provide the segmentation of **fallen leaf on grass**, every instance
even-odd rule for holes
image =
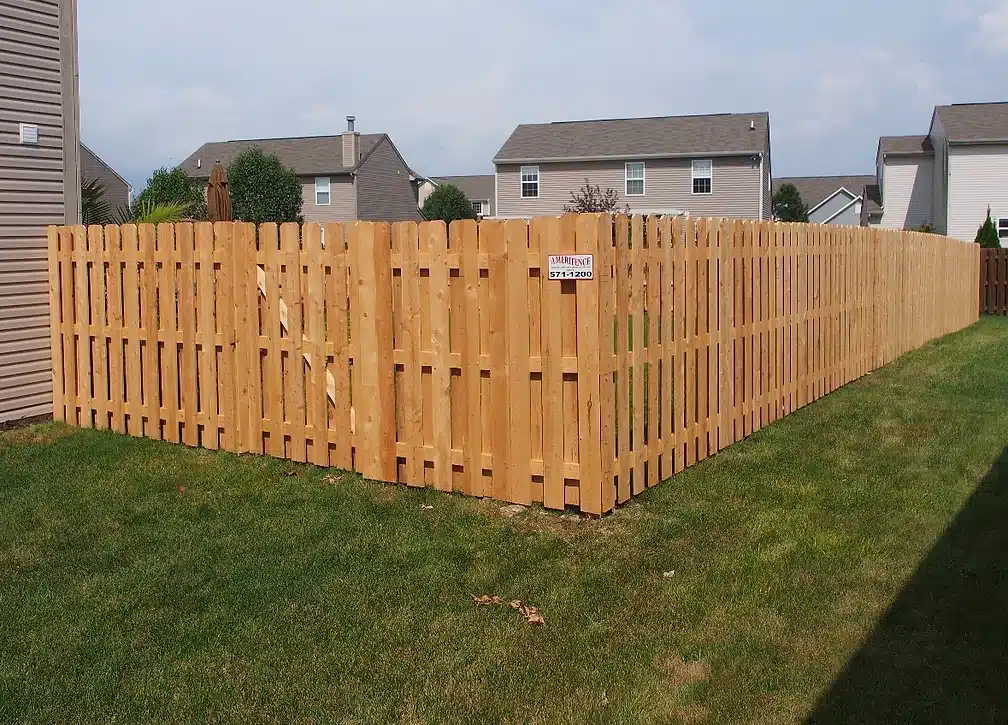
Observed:
[[[667,571],[663,573],[663,577],[666,579],[670,579],[674,577],[676,573],[675,570],[670,570],[672,571]]]
[[[284,475],[288,477],[295,477],[300,476],[300,472],[296,470],[287,471]]]
[[[422,505],[420,506],[421,510],[429,511],[434,509],[434,505]]]
[[[183,486],[179,486],[178,488],[178,492],[183,494],[186,492],[186,488]]]
[[[545,625],[545,621],[538,609],[532,606],[523,604],[520,600],[512,600],[506,603],[511,608],[519,612],[526,620],[530,624]],[[504,605],[505,601],[499,596],[494,596],[484,595],[479,597],[475,596],[472,597],[475,603],[482,606]]]
[[[328,474],[323,477],[323,482],[329,485],[334,485],[339,482],[340,478],[332,474]]]

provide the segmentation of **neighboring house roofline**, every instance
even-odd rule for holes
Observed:
[[[360,167],[367,161],[383,141],[387,141],[396,155],[403,165],[410,173],[410,181],[421,182],[428,179],[422,175],[413,170],[404,158],[389,135],[386,133],[381,133],[379,139],[359,161],[349,173],[355,174]]]
[[[861,195],[853,193],[844,186],[841,186],[832,193],[813,207],[809,209],[808,213],[811,214],[813,213],[830,201],[842,192],[853,198],[852,202],[862,198]]]
[[[496,166],[518,164],[545,163],[574,163],[600,161],[613,161],[624,160],[628,161],[666,159],[697,159],[751,156],[766,157],[765,151],[757,149],[724,152],[702,151],[687,153],[669,153],[598,155],[554,157],[540,158],[508,158],[494,157],[493,162]]]
[[[132,185],[113,168],[106,162],[95,152],[81,141],[81,146],[85,149],[104,167],[126,185],[130,193],[132,193],[133,189]]]
[[[850,202],[832,215],[828,217],[820,223],[824,224],[828,224],[860,201],[863,203],[863,196],[858,196],[848,201]]]

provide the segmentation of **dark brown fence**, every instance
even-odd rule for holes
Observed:
[[[980,299],[979,304],[981,313],[996,315],[1008,315],[1008,249],[983,249],[981,253]]]

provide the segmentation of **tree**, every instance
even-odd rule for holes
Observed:
[[[602,192],[599,185],[592,186],[586,177],[583,187],[575,192],[571,192],[571,200],[562,210],[566,213],[629,213],[629,205],[624,205],[620,208],[619,196],[616,190],[609,188]]]
[[[459,188],[451,184],[440,184],[426,199],[422,208],[422,215],[429,220],[443,220],[446,224],[452,221],[477,218],[471,201],[467,197]]]
[[[791,222],[808,222],[808,207],[803,201],[797,188],[792,183],[786,183],[781,185],[773,197],[773,210],[775,218],[780,221]]]
[[[185,216],[194,220],[205,220],[207,216],[206,201],[202,183],[191,177],[180,167],[169,170],[163,167],[153,172],[147,182],[147,186],[134,200],[130,209],[120,209],[119,216],[125,221],[132,221],[142,217],[140,211],[160,208],[180,208]]]
[[[87,226],[92,225],[103,225],[113,222],[113,212],[105,196],[105,188],[97,179],[91,180],[82,179],[81,192],[81,204],[82,224]]]
[[[259,224],[269,222],[281,223],[302,221],[303,192],[301,183],[295,170],[284,166],[276,155],[266,155],[261,148],[253,147],[239,154],[227,168],[228,188],[231,197],[234,220]]]
[[[1000,244],[997,229],[992,218],[990,206],[988,207],[986,219],[979,229],[975,241],[983,248],[1000,248]]]

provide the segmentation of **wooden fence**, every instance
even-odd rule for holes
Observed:
[[[234,452],[263,454],[359,471],[370,478],[558,509],[568,505],[598,515],[779,418],[934,338],[967,326],[977,319],[978,248],[940,236],[866,229],[684,218],[571,215],[531,220],[442,223],[262,225],[235,223],[50,228],[49,237],[55,418],[77,425]],[[591,280],[548,280],[549,254],[593,254],[595,274]]]
[[[982,249],[981,254],[980,285],[980,312],[985,314],[998,315],[1008,315],[1008,249]]]

